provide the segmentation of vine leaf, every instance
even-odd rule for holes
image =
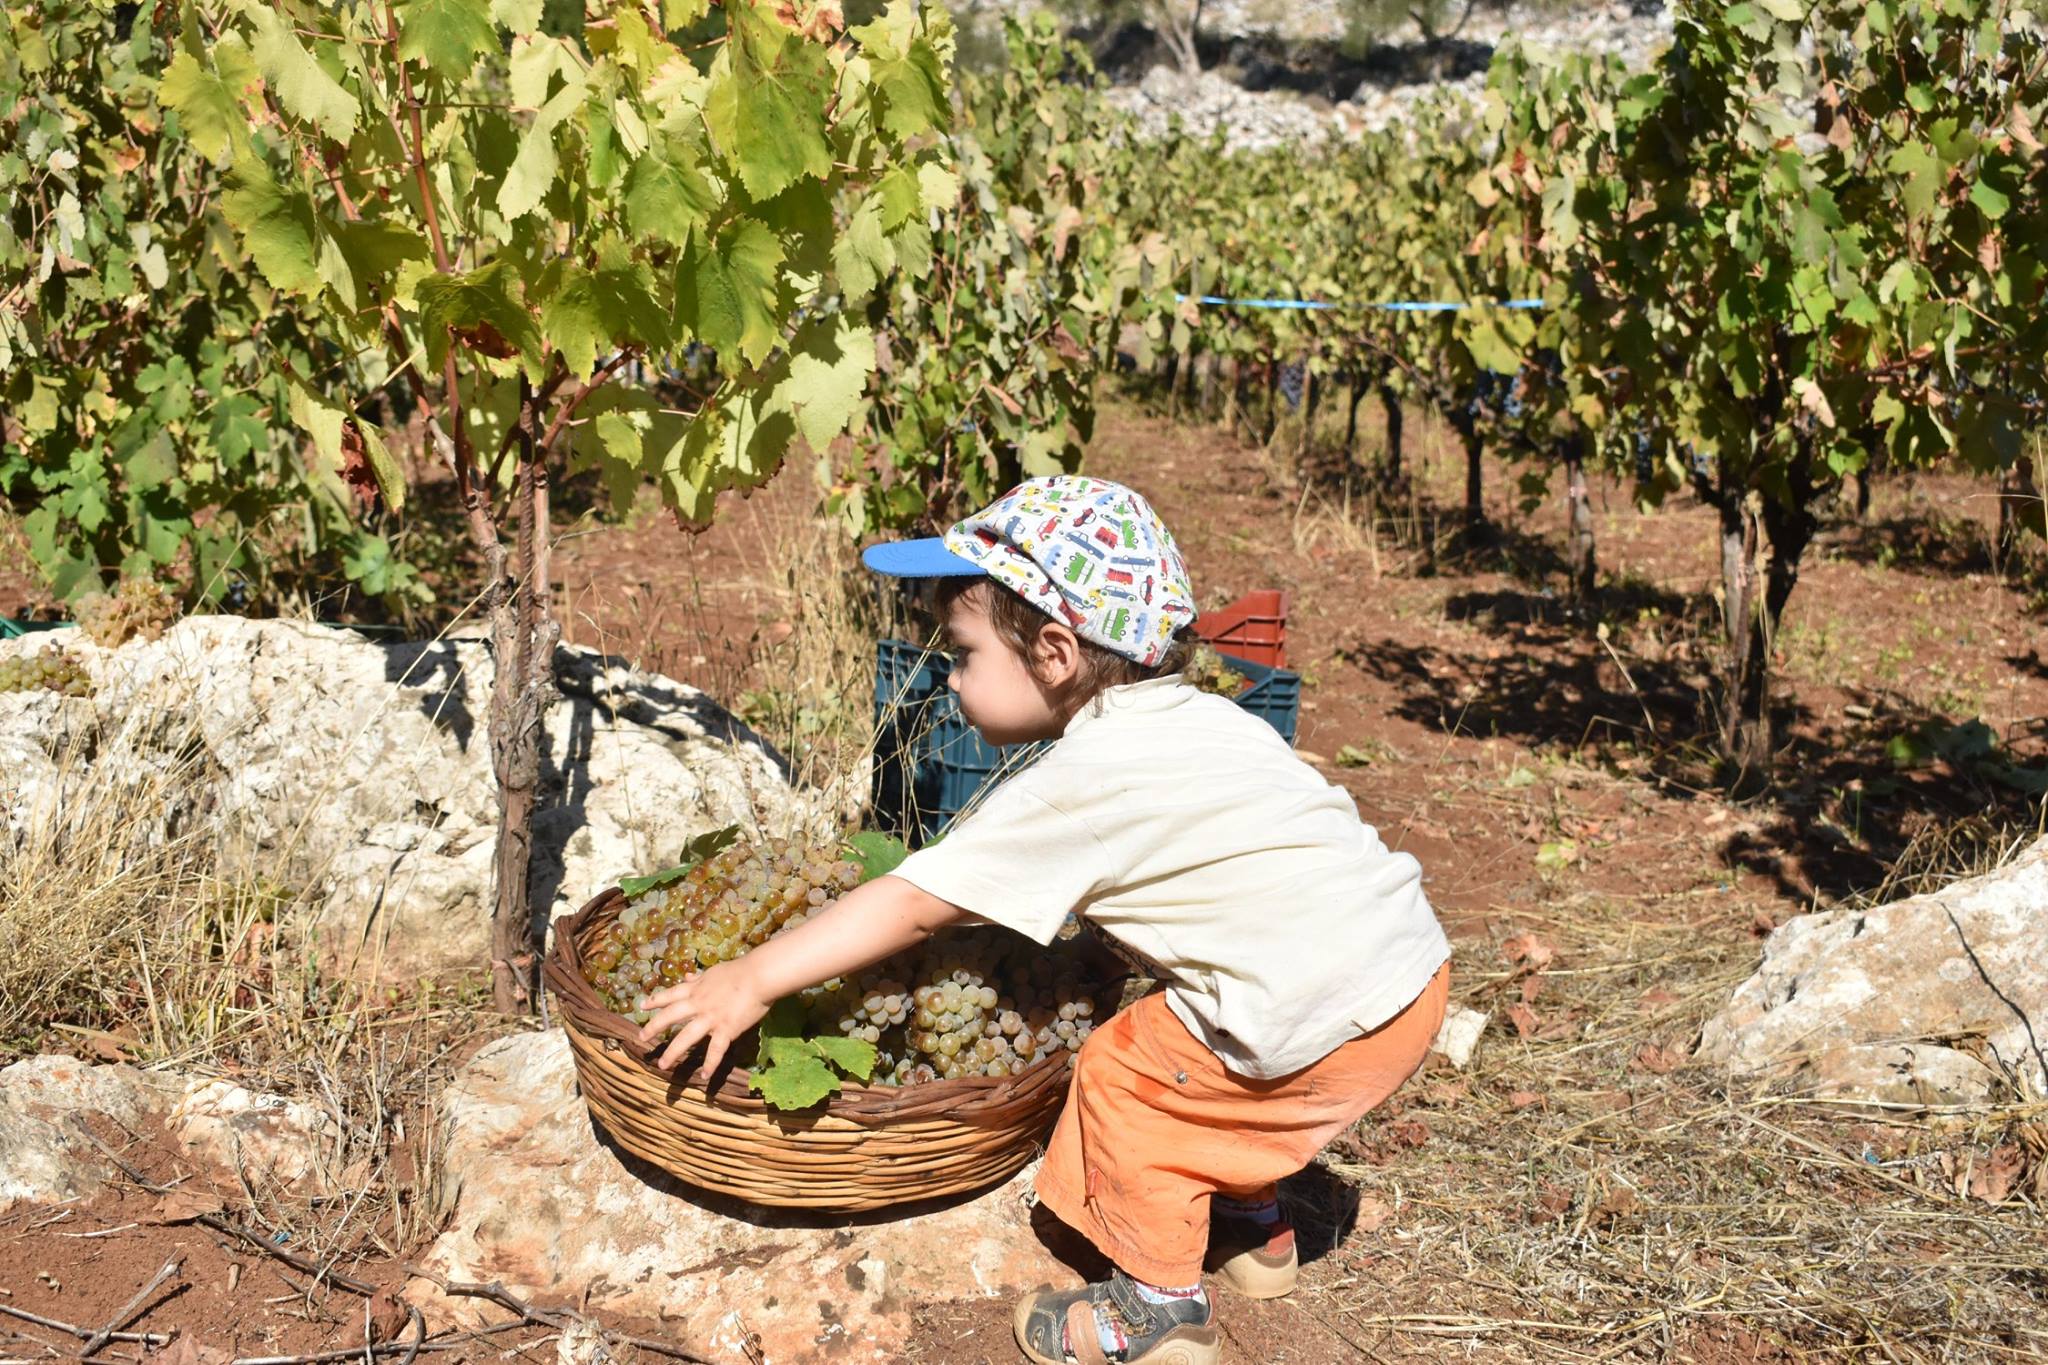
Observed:
[[[275,91],[279,102],[290,114],[313,124],[334,141],[347,141],[355,127],[359,113],[357,100],[301,45],[287,18],[275,9],[260,5],[250,7],[249,18],[256,31],[252,47],[259,72]]]
[[[832,171],[832,156],[825,132],[825,105],[832,88],[832,77],[823,47],[805,42],[775,21],[770,10],[758,0],[744,0],[729,7],[730,39],[725,47],[731,66],[712,91],[704,114],[728,161],[754,199],[770,199],[803,177],[824,178]]]
[[[248,121],[241,104],[242,94],[258,76],[257,66],[241,36],[230,32],[211,48],[211,68],[190,52],[180,48],[172,60],[159,87],[159,98],[178,112],[182,130],[203,157],[225,165],[250,147]]]
[[[945,125],[946,117],[946,83],[940,60],[928,39],[914,33],[919,11],[912,5],[898,4],[870,23],[850,30],[868,59],[875,84],[874,98],[882,126],[898,137],[907,137]]]
[[[707,345],[721,352],[737,352],[750,364],[759,364],[779,337],[776,294],[783,247],[767,225],[750,218],[725,231],[715,243],[694,241],[678,279],[678,317]]]
[[[429,67],[446,77],[466,76],[478,55],[498,50],[499,41],[490,6],[483,0],[409,0],[400,10],[400,37],[398,54],[402,60],[424,60]]]
[[[895,836],[875,831],[862,831],[851,836],[844,842],[848,856],[862,868],[862,883],[890,874],[908,858],[909,850],[902,840]]]
[[[240,166],[232,178],[233,188],[222,200],[222,209],[230,224],[242,233],[258,269],[275,288],[294,293],[314,293],[322,286],[317,263],[318,222],[312,202],[302,189],[281,185],[258,160]]]
[[[681,859],[676,865],[645,876],[622,878],[618,884],[622,893],[629,901],[679,881],[698,865],[736,842],[740,835],[740,826],[729,825],[699,835],[685,844]]]
[[[675,246],[688,246],[693,232],[702,227],[720,199],[695,164],[700,147],[675,137],[660,137],[632,166],[627,175],[625,199],[627,222],[633,232],[656,237]]]
[[[872,1077],[877,1055],[874,1045],[861,1040],[837,1035],[809,1036],[807,1013],[800,998],[787,997],[774,1004],[759,1024],[759,1047],[748,1085],[772,1107],[791,1111],[813,1106],[842,1090],[842,1073],[864,1082]]]
[[[540,356],[544,345],[532,315],[513,289],[517,278],[511,263],[503,257],[464,274],[433,274],[422,280],[416,290],[430,371],[438,372],[442,368],[451,329],[462,334],[472,345],[488,354],[517,354],[533,382],[540,383]]]

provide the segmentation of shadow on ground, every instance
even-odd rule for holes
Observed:
[[[1444,617],[1479,627],[1498,643],[1478,651],[1390,640],[1355,641],[1338,651],[1337,660],[1397,689],[1393,713],[1444,735],[1509,738],[1533,749],[1561,751],[1682,800],[1723,794],[1725,778],[1713,754],[1718,710],[1714,644],[1702,638],[1679,639],[1646,658],[1620,639],[1612,653],[1587,625],[1571,622],[1569,603],[1518,590],[1474,590],[1449,597]],[[1766,876],[1790,900],[1827,901],[1867,894],[1888,883],[1895,863],[1929,830],[1973,817],[2024,825],[2048,781],[2048,724],[2039,733],[2004,736],[1873,689],[1850,687],[1846,712],[1824,718],[1780,688],[1772,722],[1780,741],[1772,789],[1741,808],[1743,818],[1721,852],[1726,865]],[[1593,613],[1613,621],[1654,606],[1668,620],[1697,619],[1703,603],[1642,586],[1623,585],[1622,593],[1587,604]]]

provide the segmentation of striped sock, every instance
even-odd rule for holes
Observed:
[[[1201,1282],[1185,1287],[1170,1287],[1156,1286],[1134,1279],[1130,1282],[1141,1297],[1155,1304],[1182,1301],[1195,1301],[1207,1307],[1207,1297]]]

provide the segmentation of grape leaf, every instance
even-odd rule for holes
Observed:
[[[951,209],[959,195],[960,178],[957,172],[950,167],[935,161],[927,161],[918,167],[918,180],[923,206],[927,209]]]
[[[232,178],[234,187],[223,199],[222,208],[229,222],[241,233],[260,271],[274,287],[290,292],[317,292],[322,284],[317,264],[317,222],[312,202],[301,188],[285,186],[273,179],[260,161],[251,160],[238,169]]]
[[[881,204],[881,225],[885,231],[893,231],[922,210],[922,191],[917,174],[911,166],[904,164],[893,168],[878,181],[872,193]]]
[[[780,336],[776,305],[777,268],[782,258],[782,246],[765,224],[747,219],[719,236],[715,243],[695,241],[678,276],[678,317],[704,343],[721,352],[737,351],[750,364],[759,364]]]
[[[909,849],[899,837],[876,831],[863,831],[850,836],[844,843],[848,857],[862,868],[862,883],[893,872],[909,855]]]
[[[430,255],[425,237],[401,223],[389,220],[360,220],[332,225],[332,237],[359,288],[371,286],[390,278],[408,261],[426,261]]]
[[[726,160],[755,199],[770,199],[802,177],[826,177],[832,170],[832,155],[825,131],[825,105],[832,92],[832,75],[823,45],[804,40],[776,22],[769,7],[758,0],[742,0],[729,7],[728,71],[714,86],[704,112]]]
[[[539,27],[545,8],[545,0],[491,0],[490,13],[492,19],[505,26],[517,35],[529,34]]]
[[[257,77],[256,65],[240,35],[228,33],[211,48],[211,68],[183,48],[174,56],[159,87],[159,98],[178,112],[182,130],[204,157],[223,165],[250,147],[248,120],[240,102],[242,94]]]
[[[833,330],[815,326],[804,331],[791,354],[789,376],[783,387],[802,435],[813,451],[823,452],[831,441],[847,430],[866,392],[867,379],[876,369],[876,351],[873,333],[868,328],[843,325]]]
[[[590,374],[600,351],[619,341],[636,341],[656,349],[665,344],[670,330],[668,318],[656,299],[653,275],[646,265],[622,259],[593,271],[572,264],[564,267],[541,312],[541,328],[548,342],[560,349],[573,375]]]
[[[768,1059],[765,1065],[758,1063],[750,1073],[749,1089],[759,1093],[770,1107],[786,1110],[805,1109],[840,1091],[841,1081],[814,1047],[804,1040],[788,1039],[764,1039],[762,1051]]]
[[[477,55],[499,50],[499,36],[486,0],[409,0],[400,11],[399,58],[406,60],[423,60],[434,70],[452,78],[468,75]]]
[[[772,1108],[799,1109],[813,1105],[842,1090],[841,1072],[863,1081],[871,1079],[877,1058],[875,1046],[862,1040],[837,1035],[809,1036],[807,1012],[801,1000],[792,996],[777,1000],[760,1023],[757,1059],[748,1083]]]
[[[870,23],[850,30],[868,59],[875,84],[873,96],[881,125],[899,139],[942,126],[946,121],[947,100],[946,81],[938,54],[923,36],[912,36],[910,26],[916,22],[916,7],[900,4]]]
[[[849,298],[866,296],[896,264],[896,254],[884,233],[885,207],[879,194],[870,194],[862,200],[833,246],[832,257],[839,282]]]
[[[319,127],[327,136],[345,142],[354,130],[359,112],[357,101],[300,43],[288,19],[271,7],[260,5],[250,7],[249,17],[256,30],[253,50],[257,66],[286,111]]]
[[[682,860],[676,865],[646,876],[622,878],[619,884],[620,890],[628,900],[636,899],[649,892],[679,881],[700,863],[735,843],[741,834],[739,825],[730,825],[700,835],[686,843],[682,852]]]
[[[531,313],[514,293],[515,267],[503,257],[466,274],[434,274],[420,281],[416,291],[431,372],[441,371],[451,329],[477,334],[478,345],[489,353],[491,338],[482,334],[487,329],[516,350],[534,383],[540,382],[539,360],[543,344]]]
[[[514,221],[538,207],[555,181],[559,165],[555,137],[556,129],[584,100],[584,85],[579,81],[573,81],[562,89],[538,111],[532,123],[521,136],[517,153],[501,184],[497,202],[500,211],[508,221]]]
[[[679,247],[689,244],[693,230],[702,226],[720,199],[697,167],[701,149],[688,140],[661,136],[631,167],[626,181],[626,220],[634,233],[654,236]]]
[[[355,428],[360,438],[360,454],[390,513],[400,513],[405,506],[407,487],[402,469],[384,442],[379,428],[369,423],[356,423]]]
[[[822,1057],[843,1072],[856,1079],[867,1083],[872,1077],[878,1058],[877,1046],[863,1039],[839,1035],[821,1035],[807,1040]]]

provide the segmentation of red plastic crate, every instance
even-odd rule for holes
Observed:
[[[1195,634],[1229,654],[1273,668],[1286,668],[1285,633],[1291,595],[1283,591],[1268,589],[1249,592],[1225,608],[1199,616],[1195,625]]]

